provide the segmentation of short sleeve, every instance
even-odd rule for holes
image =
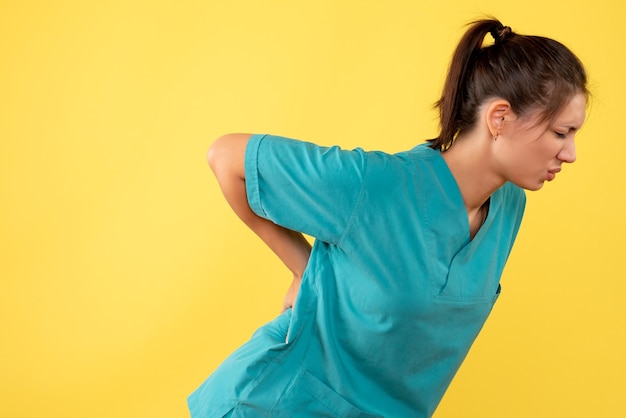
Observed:
[[[338,243],[343,233],[349,225],[361,192],[366,165],[365,153],[362,149],[344,150],[338,147],[323,147],[307,142],[282,137],[267,135],[252,135],[246,148],[245,163],[246,189],[249,205],[256,214],[286,228],[301,232],[330,243]]]

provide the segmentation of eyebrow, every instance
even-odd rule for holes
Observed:
[[[577,127],[569,125],[558,125],[558,123],[555,127],[555,129],[567,129],[569,133],[569,131],[576,131],[580,129],[582,127]]]

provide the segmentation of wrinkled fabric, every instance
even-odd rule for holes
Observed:
[[[249,203],[255,213],[280,225],[312,236],[316,239],[295,306],[259,329],[246,344],[231,355],[187,400],[193,418],[224,417],[430,417],[434,411],[484,323],[500,293],[500,277],[519,228],[526,200],[522,189],[507,182],[490,197],[487,219],[471,241],[468,218],[459,188],[440,153],[423,144],[403,153],[393,154],[326,147],[271,135],[252,135],[245,154],[246,185]]]

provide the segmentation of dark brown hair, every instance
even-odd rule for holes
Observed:
[[[441,97],[436,104],[440,117],[440,135],[429,142],[433,149],[447,150],[458,134],[474,127],[480,106],[489,98],[496,97],[507,100],[516,114],[522,116],[533,110],[540,110],[542,123],[554,118],[573,95],[580,92],[588,97],[586,72],[580,60],[564,45],[549,38],[516,34],[512,30],[495,19],[486,19],[473,22],[459,43],[454,53]],[[484,37],[490,33],[494,39],[494,44],[484,46]]]

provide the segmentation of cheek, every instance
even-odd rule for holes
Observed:
[[[510,154],[506,162],[507,166],[504,171],[508,180],[527,190],[537,190],[543,186],[543,172],[547,170],[547,157],[539,155],[543,152],[530,146],[518,149],[515,153]]]
[[[562,148],[562,143],[560,139],[554,139],[550,140],[546,140],[537,148],[536,153],[537,159],[542,163],[549,162],[557,158],[558,155]]]
[[[533,167],[537,165],[538,156],[541,152],[534,147],[529,145],[524,147],[520,147],[513,152],[510,156],[509,160],[512,166],[519,172],[523,172],[527,171],[532,170]]]
[[[555,138],[551,138],[544,134],[532,142],[528,143],[525,147],[521,147],[517,150],[518,152],[519,159],[524,159],[527,165],[535,167],[540,166],[542,167],[547,164],[557,156],[561,148],[561,143]]]

